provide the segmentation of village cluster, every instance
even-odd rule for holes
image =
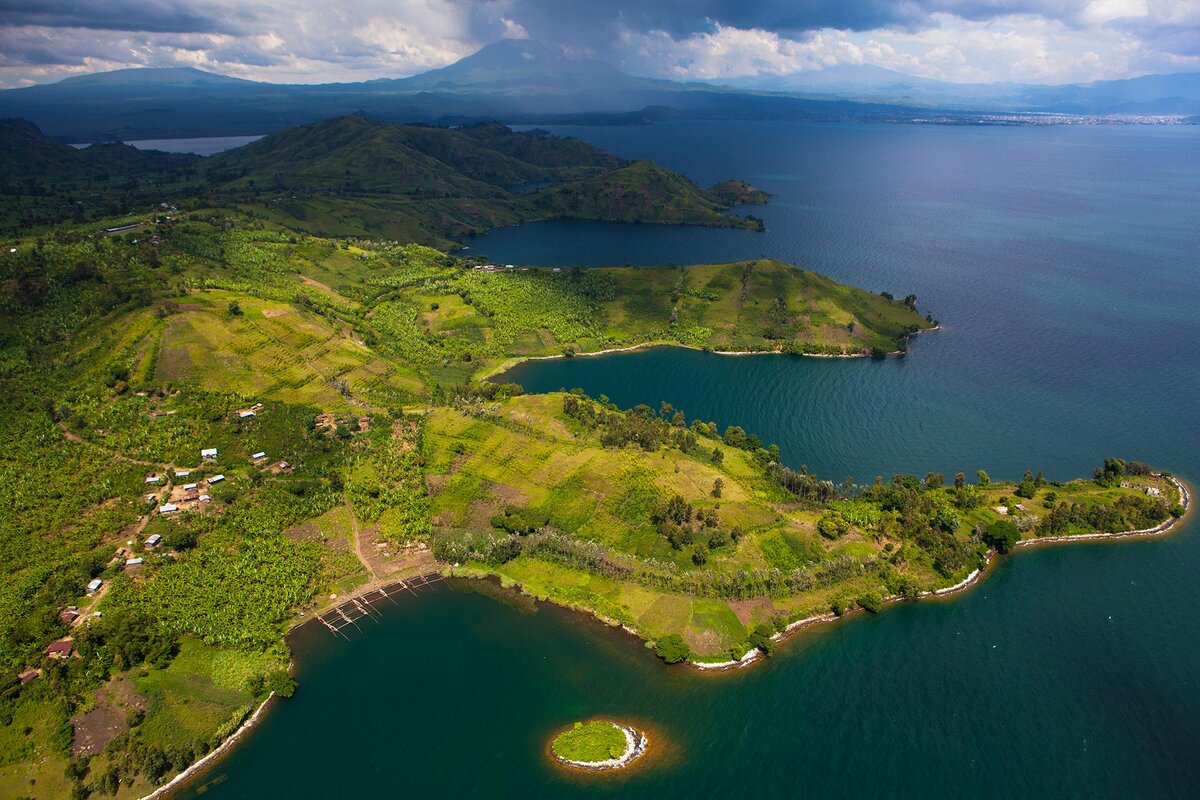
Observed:
[[[206,447],[199,450],[200,466],[192,468],[176,467],[162,471],[149,471],[144,478],[144,483],[153,489],[145,495],[145,502],[159,515],[167,516],[186,511],[203,511],[212,501],[210,489],[228,480],[224,472],[204,476],[203,466],[217,461],[219,452],[217,447]],[[125,574],[135,575],[140,572],[149,553],[158,553],[163,558],[172,558],[175,554],[169,551],[159,552],[164,543],[161,534],[153,533],[144,538],[140,554],[135,548],[135,539],[130,539],[117,548],[109,564],[110,568],[121,566]],[[59,621],[72,628],[103,615],[95,609],[110,585],[103,578],[94,578],[83,587],[84,602],[80,605],[69,605],[59,613]],[[270,462],[266,452],[260,451],[248,456],[251,464],[275,475],[291,472],[292,464],[283,460]],[[66,659],[76,655],[72,635],[66,635],[46,646],[45,655],[52,659]],[[252,419],[264,407],[260,402],[234,413],[239,420]],[[19,683],[24,684],[42,675],[41,669],[32,666],[19,674]],[[147,513],[133,529],[140,532],[149,519]]]

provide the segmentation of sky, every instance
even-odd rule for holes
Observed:
[[[274,82],[316,83],[405,76],[446,65],[499,38],[533,38],[579,56],[604,59],[632,74],[676,79],[721,81],[788,74],[839,65],[869,64],[952,82],[1064,83],[1129,77],[1156,72],[1200,71],[1200,0],[335,0],[0,0],[0,87],[14,87],[55,81],[70,75],[139,66],[190,66],[231,76]]]

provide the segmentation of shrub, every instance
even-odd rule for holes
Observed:
[[[770,623],[764,622],[758,624],[752,632],[749,638],[749,642],[750,646],[758,649],[768,656],[772,654],[775,644],[774,640],[771,638],[775,631],[774,626]]]
[[[881,596],[878,592],[871,591],[865,593],[856,599],[857,604],[870,613],[879,613],[883,606],[883,600]]]
[[[835,540],[846,534],[850,527],[849,523],[841,514],[834,512],[825,515],[821,517],[817,524],[818,532],[824,537],[828,539]]]
[[[691,649],[679,634],[668,634],[658,639],[655,646],[655,653],[667,663],[677,663],[687,660],[692,654]]]
[[[983,541],[1001,553],[1007,553],[1016,543],[1020,537],[1020,533],[1016,525],[1009,521],[1001,520],[992,523],[987,526],[983,534]]]

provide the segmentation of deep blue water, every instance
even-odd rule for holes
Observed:
[[[261,728],[209,775],[203,798],[396,796],[422,793],[439,797],[1102,798],[1200,797],[1200,529],[1194,523],[1163,540],[1057,546],[1006,558],[979,588],[951,600],[900,605],[796,637],[763,667],[715,678],[663,666],[627,637],[555,608],[525,614],[489,599],[449,589],[406,603],[349,643],[306,629],[296,641],[301,690],[267,716]],[[945,330],[918,338],[909,357],[883,361],[717,356],[674,349],[526,364],[512,376],[533,391],[579,386],[625,405],[666,399],[697,417],[745,426],[781,446],[785,460],[834,477],[983,468],[1005,478],[1032,466],[1055,478],[1085,474],[1107,454],[1140,458],[1194,479],[1200,476],[1200,365],[1200,128],[944,128],[905,126],[812,126],[782,123],[693,123],[570,131],[624,156],[653,158],[705,184],[740,176],[778,195],[762,210],[768,233],[550,222],[492,233],[472,246],[504,264],[684,263],[772,255],[868,288],[916,294]],[[651,726],[665,744],[661,761],[615,780],[569,780],[545,763],[541,748],[553,729],[590,714],[627,715]]]

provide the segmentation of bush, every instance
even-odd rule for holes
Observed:
[[[750,646],[758,649],[768,656],[772,654],[775,644],[774,640],[771,638],[775,631],[774,626],[770,623],[763,622],[757,625],[752,632],[749,638],[749,642]]]
[[[871,613],[878,613],[882,610],[883,604],[883,599],[878,592],[867,592],[860,596],[856,601],[859,606]]]
[[[828,539],[835,540],[846,534],[849,530],[850,524],[841,514],[834,512],[825,515],[821,517],[817,524],[818,532],[824,537]]]
[[[984,542],[1001,553],[1008,553],[1020,538],[1020,533],[1016,525],[1009,521],[1001,520],[989,524],[984,531],[983,538]]]
[[[656,655],[668,663],[678,663],[689,659],[692,654],[691,649],[679,634],[669,634],[662,637],[656,642],[655,649]]]
[[[292,679],[285,669],[279,669],[271,672],[266,682],[266,689],[282,697],[287,698],[292,697],[298,684]]]

